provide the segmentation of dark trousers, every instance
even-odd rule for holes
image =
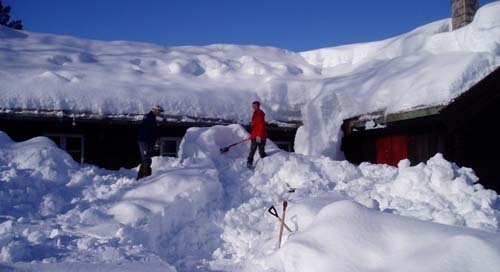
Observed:
[[[154,144],[152,142],[151,144],[146,142],[138,141],[141,158],[141,160],[143,164],[150,167],[152,163],[152,159],[151,159],[153,151]]]
[[[255,139],[254,138],[251,142],[250,152],[248,157],[247,162],[249,164],[253,164],[253,160],[255,153],[258,147],[260,157],[263,158],[267,156],[267,155],[265,152],[265,147],[266,141],[264,140],[260,142],[262,143],[257,143]]]
[[[154,144],[140,141],[138,142],[140,153],[141,159],[141,163],[138,174],[137,179],[151,175],[152,170],[151,169],[152,159],[151,159],[153,151]]]

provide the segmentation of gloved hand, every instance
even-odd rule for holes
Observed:
[[[261,137],[257,136],[256,138],[256,142],[259,143],[261,143],[262,139],[261,141]]]

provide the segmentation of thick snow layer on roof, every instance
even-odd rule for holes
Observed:
[[[343,119],[377,111],[393,113],[416,108],[447,104],[500,66],[500,2],[494,2],[483,7],[478,11],[472,23],[455,31],[450,31],[450,20],[439,21],[416,29],[404,35],[378,42],[350,45],[301,53],[309,62],[322,68],[322,73],[326,78],[322,80],[321,92],[303,106],[302,111],[304,126],[300,128],[296,137],[295,151],[303,154],[326,155],[338,158],[342,156],[339,151],[340,129]]]
[[[481,7],[471,24],[455,31],[450,31],[450,20],[438,21],[393,38],[376,42],[341,46],[298,53],[271,47],[224,45],[168,47],[149,44],[120,41],[108,42],[89,40],[72,37],[12,30],[0,27],[0,109],[57,111],[64,110],[83,113],[119,115],[124,114],[134,115],[147,112],[153,104],[161,104],[168,115],[227,119],[246,123],[251,115],[250,102],[257,99],[261,100],[268,120],[304,120],[296,140],[296,151],[305,154],[322,154],[337,158],[339,126],[344,118],[377,111],[389,113],[420,107],[446,104],[467,90],[500,65],[500,2],[495,2]]]
[[[0,32],[0,108],[6,109],[41,110],[69,110],[77,112],[100,114],[142,114],[150,110],[153,104],[163,105],[166,115],[217,118],[246,121],[250,115],[250,102],[259,99],[264,100],[270,118],[288,118],[288,111],[295,111],[295,118],[299,119],[300,105],[305,103],[303,94],[291,98],[284,86],[290,80],[319,75],[319,71],[296,53],[269,47],[222,45],[171,47],[121,41],[107,42],[88,40],[71,37],[11,30],[1,27]]]

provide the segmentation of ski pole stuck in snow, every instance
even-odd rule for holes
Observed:
[[[287,202],[285,199],[283,202],[283,210],[281,222],[279,235],[278,244],[278,248],[280,248],[281,244],[282,236],[285,223],[285,215],[287,206]]]
[[[221,154],[229,151],[230,148],[237,145],[245,142],[249,140],[250,139],[246,139],[242,140],[238,142],[232,144],[226,147],[220,148],[220,152]]]
[[[274,206],[271,206],[268,210],[268,212],[276,218],[277,218],[278,221],[282,222],[282,218],[278,215],[277,211]],[[284,223],[284,227],[290,232],[292,232],[292,230],[288,227],[286,223]]]

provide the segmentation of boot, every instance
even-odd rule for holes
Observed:
[[[146,177],[151,175],[152,174],[152,170],[150,166],[144,166],[143,177]]]
[[[143,171],[144,167],[142,163],[141,163],[138,171],[136,180],[138,180],[142,178],[143,176],[144,178],[144,169]]]

